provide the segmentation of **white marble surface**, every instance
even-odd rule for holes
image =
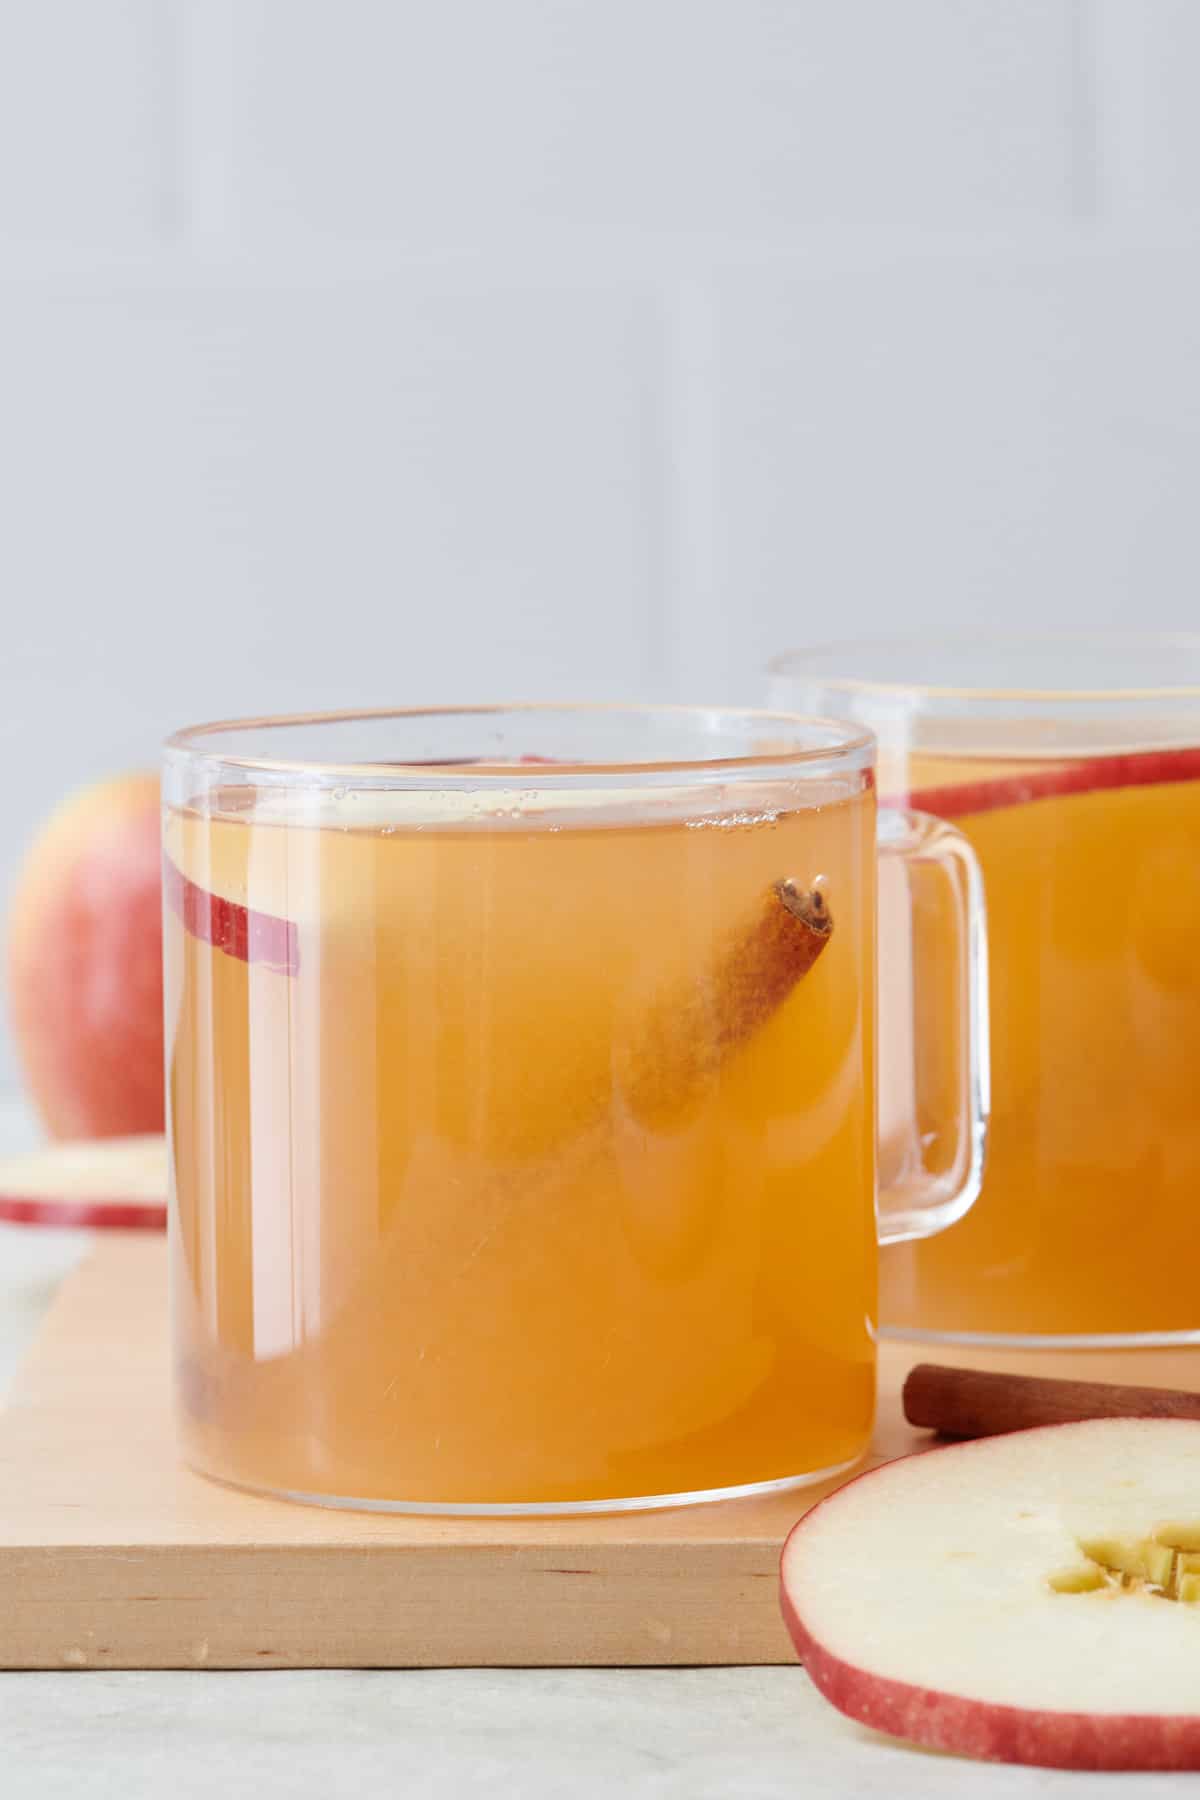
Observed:
[[[1114,1800],[1161,1800],[1194,1792],[1196,1777],[1094,1777],[976,1765],[909,1749],[850,1724],[822,1703],[798,1668],[710,1670],[25,1673],[0,1676],[0,1795],[5,1800],[163,1800],[209,1800],[221,1793],[334,1799],[384,1793],[415,1800],[453,1800],[480,1792],[495,1800],[621,1795],[623,1800],[785,1800],[853,1796],[866,1800],[1071,1800],[1094,1793]],[[87,1248],[83,1234],[0,1228],[0,1378],[6,1382],[62,1276]],[[0,1154],[24,1148],[34,1134],[20,1105],[0,1103]]]
[[[210,1800],[224,1793],[326,1797],[403,1796],[403,1800],[452,1800],[483,1793],[493,1800],[619,1796],[626,1800],[820,1800],[848,1795],[860,1800],[1071,1800],[1091,1794],[1111,1800],[1181,1800],[1194,1791],[1195,1777],[1096,1777],[975,1765],[907,1750],[839,1720],[815,1695],[798,1669],[767,1670],[402,1672],[11,1675],[0,1678],[0,1737],[5,1745],[0,1787],[7,1800],[74,1800],[111,1795],[131,1800]]]

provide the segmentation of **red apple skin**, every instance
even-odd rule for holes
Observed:
[[[835,1656],[809,1633],[788,1592],[786,1577],[788,1546],[810,1516],[844,1491],[845,1483],[795,1526],[785,1545],[781,1565],[780,1599],[784,1621],[799,1657],[817,1690],[842,1713],[877,1731],[926,1747],[985,1760],[1087,1771],[1200,1771],[1200,1716],[1042,1712],[955,1695],[878,1675]],[[881,1471],[875,1468],[854,1478],[856,1482],[869,1481]],[[916,1454],[937,1456],[938,1448]],[[1051,1426],[1041,1430],[1071,1429]]]
[[[8,929],[9,994],[15,1038],[28,1089],[47,1130],[54,1138],[125,1136],[162,1131],[164,1120],[160,808],[157,777],[138,773],[97,784],[72,796],[52,815],[29,849],[13,896]]]
[[[900,803],[948,820],[1048,798],[1108,789],[1184,782],[1200,779],[1200,746],[1128,753],[1048,765],[1021,773],[915,791]]]
[[[80,1201],[0,1193],[0,1223],[76,1230],[129,1230],[162,1232],[167,1227],[167,1211],[165,1206],[150,1206],[135,1200]]]

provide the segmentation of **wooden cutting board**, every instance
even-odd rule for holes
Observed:
[[[176,1464],[169,1412],[164,1245],[152,1236],[113,1234],[65,1284],[0,1419],[0,1668],[424,1666],[778,1663],[793,1660],[775,1599],[777,1560],[785,1531],[823,1489],[658,1513],[519,1520],[390,1517],[295,1506],[247,1497],[190,1475]],[[1179,1386],[1200,1385],[1200,1350],[1004,1354],[1004,1366]],[[887,1345],[882,1355],[880,1419],[870,1461],[882,1461],[929,1441],[903,1424],[897,1399],[904,1372],[920,1355],[911,1347]],[[989,1367],[994,1355],[956,1351],[954,1360]]]

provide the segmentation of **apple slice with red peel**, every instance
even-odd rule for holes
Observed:
[[[1200,1539],[1200,1421],[1124,1418],[1045,1427],[918,1453],[867,1472],[817,1505],[792,1531],[782,1555],[781,1584],[784,1618],[813,1683],[842,1712],[878,1730],[930,1747],[995,1760],[1088,1770],[1200,1770],[1200,1586],[1193,1566]]]
[[[24,1225],[84,1229],[162,1230],[166,1225],[167,1157],[165,1138],[159,1134],[141,1136],[65,1142],[19,1156],[0,1160],[0,1221]]]
[[[168,857],[163,859],[163,901],[178,915],[189,934],[242,961],[263,964],[281,974],[297,975],[300,961],[298,929],[294,921],[250,908],[240,902],[209,892],[185,876]]]
[[[1049,762],[1028,762],[991,776],[913,789],[905,802],[914,809],[951,819],[1055,797],[1136,786],[1173,784],[1200,780],[1200,747],[1182,747]]]
[[[209,818],[179,810],[168,813],[163,829],[162,887],[165,905],[177,915],[188,933],[230,957],[294,977],[300,971],[301,921],[292,915],[299,901],[306,899],[311,907],[320,891],[320,833],[307,827],[337,821],[336,807],[323,818],[311,806],[301,810],[302,834],[277,828],[291,821],[272,812],[269,802],[255,813]],[[495,767],[550,763],[551,759],[531,754],[496,762]],[[366,876],[375,848],[369,829],[354,835],[366,859]],[[432,767],[475,766],[482,758],[468,757],[425,765]],[[334,902],[322,893],[321,918],[312,925],[329,924]],[[394,828],[396,817],[376,813],[375,824]],[[368,809],[362,806],[354,823],[369,826]],[[252,857],[250,829],[257,823],[265,828],[254,833]]]

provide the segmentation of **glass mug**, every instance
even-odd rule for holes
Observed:
[[[510,707],[253,721],[190,729],[167,745],[164,818],[168,1121],[173,1184],[170,1234],[177,1397],[186,1460],[210,1476],[292,1499],[384,1509],[475,1513],[613,1510],[729,1497],[814,1481],[854,1463],[870,1439],[874,1396],[876,1270],[875,1017],[876,818],[870,734],[827,721],[713,710]],[[978,877],[962,838],[939,822],[901,819],[889,826],[888,874],[937,882],[958,922],[961,976],[940,1026],[959,1043],[982,1042]],[[908,1169],[884,1204],[883,1236],[936,1230],[965,1210],[978,1183],[977,1153],[955,1172]],[[963,1140],[981,1144],[984,1084],[971,1068],[961,1092]]]
[[[902,1334],[1005,1343],[1094,1344],[1200,1342],[1200,1298],[1188,1259],[1200,1181],[1200,639],[1129,636],[870,643],[790,653],[772,664],[771,694],[778,704],[821,707],[874,730],[880,742],[880,793],[957,822],[983,865],[989,912],[993,1099],[987,1177],[971,1218],[944,1240],[889,1250],[881,1261],[881,1317]],[[939,922],[927,917],[924,957],[937,961]]]

